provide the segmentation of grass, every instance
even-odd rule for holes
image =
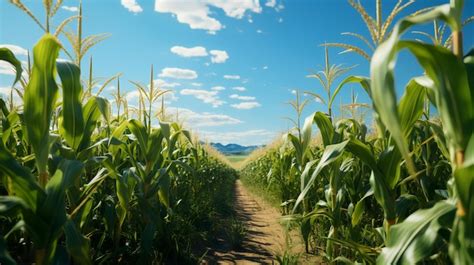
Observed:
[[[237,163],[243,162],[248,156],[249,155],[228,155],[226,156],[228,160],[232,163],[236,164]]]

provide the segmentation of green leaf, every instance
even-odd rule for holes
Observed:
[[[30,79],[24,95],[24,124],[26,128],[26,133],[28,141],[32,146],[34,151],[38,169],[40,173],[46,172],[48,156],[50,147],[49,138],[50,123],[57,96],[58,87],[55,81],[55,72],[56,60],[61,46],[56,38],[49,34],[45,34],[35,46],[33,50],[34,62]]]
[[[474,215],[474,162],[455,169],[454,174],[457,191],[459,196],[460,204],[458,208],[462,206],[462,210],[457,211],[460,212],[456,217],[453,230],[451,237],[449,253],[455,264],[470,264],[474,263]]]
[[[377,165],[375,157],[372,151],[369,147],[369,146],[360,141],[360,140],[353,138],[354,139],[350,139],[349,143],[347,145],[347,151],[351,152],[351,153],[370,167],[374,170],[378,172],[380,172],[376,165]]]
[[[457,11],[449,5],[443,5],[422,14],[405,18],[396,24],[390,37],[377,48],[371,62],[371,85],[372,97],[378,113],[384,124],[390,132],[406,162],[411,175],[417,172],[409,155],[408,147],[403,132],[399,114],[397,110],[393,69],[395,65],[396,55],[402,48],[408,48],[418,61],[433,82],[432,88],[436,95],[436,106],[440,114],[446,134],[452,145],[452,150],[465,147],[465,134],[472,125],[472,115],[473,109],[468,107],[460,111],[459,106],[472,106],[472,98],[469,91],[465,69],[461,61],[449,51],[442,47],[429,45],[417,42],[400,41],[401,34],[414,25],[428,22],[437,19],[445,21],[454,32],[461,28]]]
[[[351,219],[352,226],[355,226],[359,224],[362,219],[363,214],[365,210],[365,202],[364,204],[365,199],[373,195],[375,193],[371,190],[369,190],[356,204],[354,211],[352,214]]]
[[[12,85],[12,86],[16,84],[21,78],[22,71],[22,67],[21,63],[8,48],[0,48],[0,61],[6,61],[10,63],[15,69],[16,73],[14,81]]]
[[[402,97],[398,105],[398,112],[400,116],[400,120],[403,133],[407,138],[410,134],[416,121],[422,116],[423,110],[426,94],[425,88],[416,82],[415,79],[411,79],[406,87],[405,93]]]
[[[39,203],[44,199],[45,195],[44,191],[41,188],[36,181],[34,176],[30,173],[29,169],[26,168],[20,165],[10,153],[6,150],[4,145],[0,142],[0,171],[11,179],[13,184],[13,194],[9,195],[15,195],[23,200],[26,205],[34,212],[37,208]]]
[[[302,192],[299,195],[296,201],[293,209],[293,213],[295,212],[298,206],[304,198],[312,186],[312,185],[322,170],[337,159],[338,159],[343,152],[345,147],[349,141],[348,140],[341,143],[332,145],[328,145],[325,149],[318,164],[312,174],[306,186]]]
[[[0,264],[10,265],[14,265],[18,264],[16,262],[11,256],[7,250],[7,246],[3,236],[0,235]]]
[[[146,156],[148,161],[154,162],[158,159],[161,154],[163,143],[163,136],[161,132],[161,129],[154,129],[149,136],[149,138],[147,150],[148,150]]]
[[[57,62],[57,70],[62,83],[63,96],[62,109],[62,119],[60,132],[70,147],[71,147],[75,150],[78,150],[84,130],[84,120],[82,112],[82,106],[81,102],[82,94],[82,87],[80,81],[80,68],[71,62]]]
[[[83,107],[83,113],[84,125],[84,129],[79,150],[83,150],[87,148],[91,145],[90,140],[91,142],[91,137],[93,132],[96,128],[101,115],[107,120],[108,118],[108,114],[109,104],[107,100],[103,98],[99,97],[91,97]]]
[[[334,135],[334,128],[328,116],[324,113],[320,112],[316,112],[314,115],[314,121],[317,125],[320,131],[322,137],[323,143],[325,147],[332,144],[333,139]]]
[[[381,254],[377,260],[377,264],[415,264],[432,255],[436,241],[441,240],[438,233],[442,229],[449,229],[454,217],[456,207],[452,202],[446,201],[440,201],[431,208],[417,211],[411,215],[402,223],[392,226],[390,232],[390,236],[386,245]]]
[[[27,206],[21,198],[13,196],[0,196],[0,215],[3,216],[7,216],[14,217],[23,209],[27,207]]]
[[[330,107],[333,103],[333,102],[340,91],[346,84],[355,83],[359,83],[365,91],[369,96],[371,95],[370,86],[370,81],[367,77],[359,76],[349,76],[342,81],[334,91],[329,103]]]
[[[146,127],[139,121],[135,119],[133,119],[128,122],[128,127],[129,129],[137,139],[139,148],[140,148],[142,155],[145,156],[148,149],[147,150],[148,144],[148,136]]]
[[[79,178],[83,171],[83,165],[81,162],[73,160],[62,160],[53,176],[47,184],[46,191],[47,196],[43,204],[39,210],[39,214],[44,221],[48,224],[48,238],[43,238],[43,247],[51,247],[47,244],[53,244],[59,235],[64,223],[67,221],[65,199],[66,190],[73,185],[75,181]]]
[[[90,248],[89,239],[83,236],[78,229],[75,224],[72,220],[68,219],[64,226],[64,231],[66,238],[66,245],[68,253],[72,256],[75,263],[85,265],[92,264],[90,257]]]
[[[400,177],[400,171],[401,155],[398,149],[393,146],[389,146],[384,150],[380,153],[379,158],[377,162],[377,166],[383,174],[385,182],[389,185],[390,189],[394,189],[398,182]]]

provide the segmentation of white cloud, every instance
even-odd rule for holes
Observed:
[[[138,101],[140,94],[139,90],[133,90],[135,91],[128,92],[125,97],[126,97],[126,98],[130,105],[131,104],[133,105],[134,102],[138,102]]]
[[[242,102],[238,104],[233,104],[230,106],[236,109],[246,110],[256,108],[261,106],[261,104],[257,102],[253,101],[249,101],[251,102]]]
[[[226,103],[225,102],[225,101],[220,100],[218,96],[217,97],[218,91],[213,91],[194,89],[184,89],[180,91],[181,96],[182,95],[188,95],[193,96],[207,104],[211,104],[214,108],[216,108]]]
[[[277,133],[262,129],[255,129],[257,130],[238,131],[228,132],[206,131],[203,130],[198,132],[198,134],[202,140],[212,142],[225,144],[234,143],[244,145],[259,145],[268,143],[274,139],[277,135]]]
[[[238,124],[242,123],[242,121],[227,115],[221,114],[211,113],[205,112],[201,113],[195,112],[189,109],[183,108],[179,108],[167,107],[166,112],[172,114],[177,113],[180,122],[183,121],[185,126],[194,129],[202,127],[208,127],[228,125]]]
[[[181,46],[173,46],[170,50],[171,50],[171,52],[183,57],[201,57],[208,56],[208,54],[205,47],[199,46],[188,48]]]
[[[178,79],[196,79],[198,76],[196,72],[192,70],[187,69],[175,68],[164,68],[160,74],[158,75],[161,77],[166,77]]]
[[[72,12],[77,12],[79,11],[78,7],[74,6],[61,6],[62,9]]]
[[[212,63],[224,63],[229,57],[226,51],[220,50],[211,50],[210,53],[212,55],[211,60]]]
[[[254,101],[256,98],[252,96],[241,96],[237,94],[233,94],[229,96],[230,98],[235,99],[241,100],[244,101]]]
[[[0,74],[11,75],[16,75],[16,72],[13,66],[9,63],[5,61],[0,61]]]
[[[195,83],[191,83],[192,86],[201,87],[202,85],[202,83],[198,83],[194,82]]]
[[[28,51],[24,48],[16,45],[8,44],[0,44],[0,48],[7,48],[15,54],[13,55],[20,56],[26,56],[28,55]]]
[[[264,4],[267,6],[272,8],[276,6],[276,0],[266,0],[268,1]]]
[[[266,66],[262,67],[263,70],[267,70],[268,68],[268,66]]]
[[[259,29],[255,31],[259,34],[262,34],[264,32],[260,29]]]
[[[223,75],[224,79],[231,79],[236,80],[240,79],[240,76],[238,75],[224,75],[224,77]]]
[[[8,101],[10,100],[12,88],[10,87],[0,87],[0,98],[4,98],[3,99]],[[13,102],[15,106],[18,106],[23,104],[23,100],[20,97],[16,91],[13,91]]]
[[[168,82],[162,79],[154,79],[154,86],[158,87],[159,88],[173,88],[181,85],[180,83],[174,82]]]
[[[191,29],[196,29],[207,30],[209,33],[214,34],[218,31],[224,28],[224,27],[218,20],[211,16],[213,12],[211,11],[210,7],[218,8],[223,10],[227,16],[234,18],[241,19],[247,11],[258,13],[262,11],[258,0],[242,0],[238,1],[216,0],[155,0],[155,11],[163,13],[170,13],[176,16],[177,20],[181,23],[188,24]]]
[[[221,86],[215,86],[211,88],[211,90],[216,91],[221,91],[225,90],[225,87]]]
[[[142,7],[135,1],[137,0],[121,0],[121,4],[131,12],[134,13],[139,13],[143,11]]]
[[[126,97],[128,104],[132,106],[136,106],[139,104],[139,100],[140,94],[139,90],[134,90],[129,92],[128,92],[125,97]],[[164,99],[167,103],[169,103],[173,101],[177,101],[179,99],[178,98],[173,91],[169,91],[163,95]],[[156,107],[161,107],[161,97],[159,100],[155,102]]]
[[[244,87],[233,87],[232,89],[238,91],[242,91],[240,92],[246,91],[246,88]]]

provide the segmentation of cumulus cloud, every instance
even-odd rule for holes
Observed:
[[[252,96],[241,96],[237,94],[233,94],[229,96],[229,98],[236,99],[244,101],[254,101],[256,98]]]
[[[192,96],[202,101],[207,104],[211,104],[214,108],[216,108],[226,103],[225,102],[225,101],[220,100],[218,96],[218,91],[212,91],[196,89],[184,89],[180,91],[181,96],[182,95],[187,95]]]
[[[240,79],[240,76],[238,75],[224,75],[224,77],[223,75],[224,79],[231,79],[236,80]]]
[[[135,13],[139,13],[143,11],[142,7],[135,1],[137,0],[121,0],[121,4],[131,12],[137,14]]]
[[[211,11],[210,7],[218,8],[223,10],[227,16],[238,19],[241,19],[247,11],[257,13],[261,13],[261,8],[258,0],[243,0],[237,1],[215,0],[155,0],[155,11],[163,13],[172,13],[180,23],[188,24],[191,29],[196,29],[207,30],[209,33],[214,34],[225,27],[215,18],[211,16],[213,12]]]
[[[0,48],[7,48],[11,51],[17,56],[26,56],[28,53],[28,51],[24,48],[17,45],[7,44],[0,44]]]
[[[9,63],[5,61],[0,61],[0,74],[11,75],[16,75],[16,72],[13,66]]]
[[[162,69],[162,72],[158,75],[161,77],[166,77],[178,79],[195,79],[199,76],[198,75],[194,70],[178,68],[167,68],[169,67]]]
[[[238,124],[242,123],[242,121],[233,117],[227,115],[214,113],[204,112],[203,113],[195,112],[189,109],[184,108],[180,108],[168,107],[167,110],[168,113],[177,113],[180,122],[182,121],[184,124],[186,126],[194,129],[204,127],[210,127],[228,125]]]
[[[262,129],[252,129],[254,130],[223,132],[202,130],[197,133],[202,140],[212,142],[218,142],[224,144],[235,143],[243,145],[259,145],[267,143],[277,136],[277,133],[270,131]]]
[[[267,6],[273,8],[276,6],[276,0],[266,0],[268,1],[264,4]]]
[[[231,107],[242,110],[247,110],[259,107],[262,105],[260,103],[253,101],[249,101],[251,102],[243,102],[236,104],[232,104]]]
[[[158,87],[159,88],[173,88],[181,85],[180,83],[174,82],[168,82],[162,79],[154,79],[154,86]]]
[[[125,94],[125,96],[129,105],[132,106],[138,106],[139,102],[140,93],[139,90],[134,90],[129,92]],[[178,100],[179,99],[176,95],[174,91],[169,91],[163,95],[165,102],[165,104],[170,104],[170,103]],[[159,100],[154,103],[154,107],[156,108],[160,108],[161,106],[161,97],[160,100]]]
[[[182,57],[201,57],[208,56],[208,54],[205,47],[199,46],[188,48],[181,46],[173,46],[170,50],[172,51],[171,52],[176,54]]]
[[[223,63],[227,61],[228,58],[229,60],[229,56],[226,51],[220,50],[211,50],[210,53],[212,55],[211,60],[212,63]]]
[[[170,50],[171,50],[171,52],[176,54],[182,57],[204,57],[209,55],[205,47],[199,46],[189,48],[181,46],[173,46]],[[226,62],[229,58],[229,56],[227,52],[223,50],[210,50],[209,52],[211,56],[211,62],[214,63],[222,63]],[[209,63],[205,63],[206,67],[207,66],[211,65]]]
[[[62,9],[72,12],[77,12],[79,11],[78,7],[74,6],[61,6]]]
[[[216,91],[221,91],[225,90],[225,87],[221,86],[215,86],[211,88],[211,90]]]
[[[244,87],[234,87],[231,89],[242,92],[247,90],[246,89],[245,87]]]
[[[11,96],[12,88],[10,87],[0,87],[0,98],[2,98],[7,101],[9,101]],[[16,91],[13,91],[13,102],[15,106],[18,106],[22,104],[23,102],[22,98],[20,97]]]

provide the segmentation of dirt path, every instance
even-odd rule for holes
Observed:
[[[285,233],[284,229],[279,223],[281,215],[277,210],[266,203],[256,196],[250,193],[237,179],[235,188],[235,201],[234,205],[237,218],[245,224],[247,231],[247,235],[241,247],[237,249],[232,249],[225,239],[218,239],[218,245],[208,253],[209,258],[203,264],[275,264],[275,255],[281,255],[285,249]],[[298,251],[300,254],[303,250],[302,243],[297,236],[293,235],[293,251]],[[317,264],[314,261],[310,264]]]

